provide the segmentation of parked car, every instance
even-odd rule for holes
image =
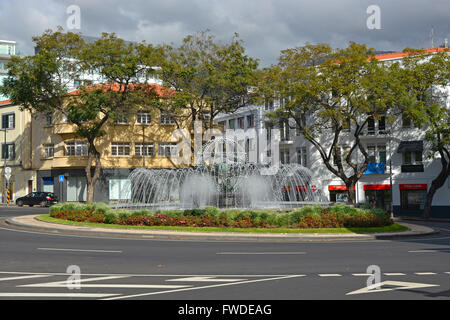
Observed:
[[[57,198],[54,193],[48,192],[33,192],[23,197],[16,199],[16,203],[20,208],[24,205],[28,205],[31,207],[35,205],[48,206],[49,206],[58,202]]]

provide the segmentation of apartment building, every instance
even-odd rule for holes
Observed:
[[[173,118],[157,110],[142,109],[134,111],[130,117],[115,121],[111,120],[105,124],[106,135],[97,139],[96,146],[101,155],[102,171],[95,190],[95,201],[112,202],[123,200],[123,188],[129,187],[128,175],[136,168],[175,168],[180,167],[170,158],[172,150],[176,150],[178,139],[172,138],[172,133],[177,127]],[[36,115],[32,122],[32,167],[36,170],[37,188],[40,191],[54,192],[61,201],[85,201],[87,188],[85,168],[88,160],[88,142],[76,134],[76,125],[69,123],[62,114],[45,114]],[[182,123],[181,127],[189,127],[189,123]]]
[[[397,117],[393,124],[388,124],[385,118],[370,120],[366,129],[361,138],[370,156],[370,162],[363,176],[356,185],[356,203],[371,203],[388,210],[392,204],[394,214],[413,216],[421,214],[424,206],[427,191],[432,181],[439,173],[441,166],[439,159],[431,159],[427,157],[431,147],[430,143],[426,141],[424,131],[414,127],[412,121],[405,117]],[[215,120],[223,130],[243,130],[242,140],[244,145],[256,145],[256,161],[263,164],[273,151],[268,147],[261,147],[259,140],[265,135],[264,140],[269,142],[272,138],[271,129],[279,129],[278,143],[279,159],[281,163],[298,163],[310,169],[314,175],[314,185],[333,202],[347,202],[347,188],[341,179],[332,174],[324,165],[319,153],[312,144],[307,141],[302,134],[301,129],[296,127],[296,122],[292,119],[272,127],[267,122],[266,114],[280,107],[284,100],[267,101],[264,105],[253,105],[239,110],[232,114],[222,114]],[[437,192],[433,199],[432,217],[450,217],[450,178]],[[377,55],[377,59],[385,61],[399,61],[405,56],[403,52]],[[342,140],[350,142],[346,146],[345,141],[341,146],[343,152],[350,148],[352,138],[350,134]],[[447,92],[447,105],[450,109],[450,87],[441,89]],[[328,137],[324,136],[320,137],[321,142],[326,142]],[[430,53],[437,49],[428,49]],[[301,121],[307,122],[308,118]],[[254,138],[254,143],[249,142]]]

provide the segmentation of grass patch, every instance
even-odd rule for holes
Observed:
[[[324,233],[322,234],[331,233],[374,233],[395,232],[406,231],[408,228],[397,224],[381,227],[347,228],[312,228],[308,229],[300,228],[232,228],[206,227],[188,227],[166,226],[135,226],[112,224],[81,222],[59,219],[51,217],[50,214],[45,214],[38,217],[41,220],[48,222],[70,225],[93,227],[125,229],[156,230],[179,231],[193,231],[216,232],[252,233]]]

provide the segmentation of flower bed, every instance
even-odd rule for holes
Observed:
[[[380,227],[392,225],[393,221],[384,211],[377,209],[364,209],[343,205],[338,205],[325,208],[318,206],[309,206],[300,208],[287,212],[279,212],[272,210],[220,210],[210,206],[204,209],[184,210],[170,210],[153,212],[146,210],[137,211],[117,210],[108,208],[107,205],[98,203],[92,204],[81,204],[71,203],[69,204],[58,204],[50,208],[50,215],[54,218],[80,222],[89,222],[137,226],[171,226],[253,228],[341,228],[364,227]]]

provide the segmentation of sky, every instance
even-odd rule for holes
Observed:
[[[178,45],[185,36],[203,31],[208,29],[219,41],[228,42],[236,32],[244,42],[247,54],[259,60],[262,67],[276,63],[281,50],[308,44],[326,43],[335,48],[345,48],[350,41],[361,43],[380,51],[400,51],[407,47],[428,48],[432,45],[430,34],[433,27],[435,47],[442,44],[445,38],[450,39],[450,0],[247,0],[97,0],[0,0],[0,39],[17,41],[19,50],[26,54],[33,54],[32,37],[41,34],[48,29],[56,30],[59,25],[67,31],[78,32],[90,36],[100,36],[102,32],[114,33],[126,40],[139,42],[144,40],[155,45],[164,43]]]

